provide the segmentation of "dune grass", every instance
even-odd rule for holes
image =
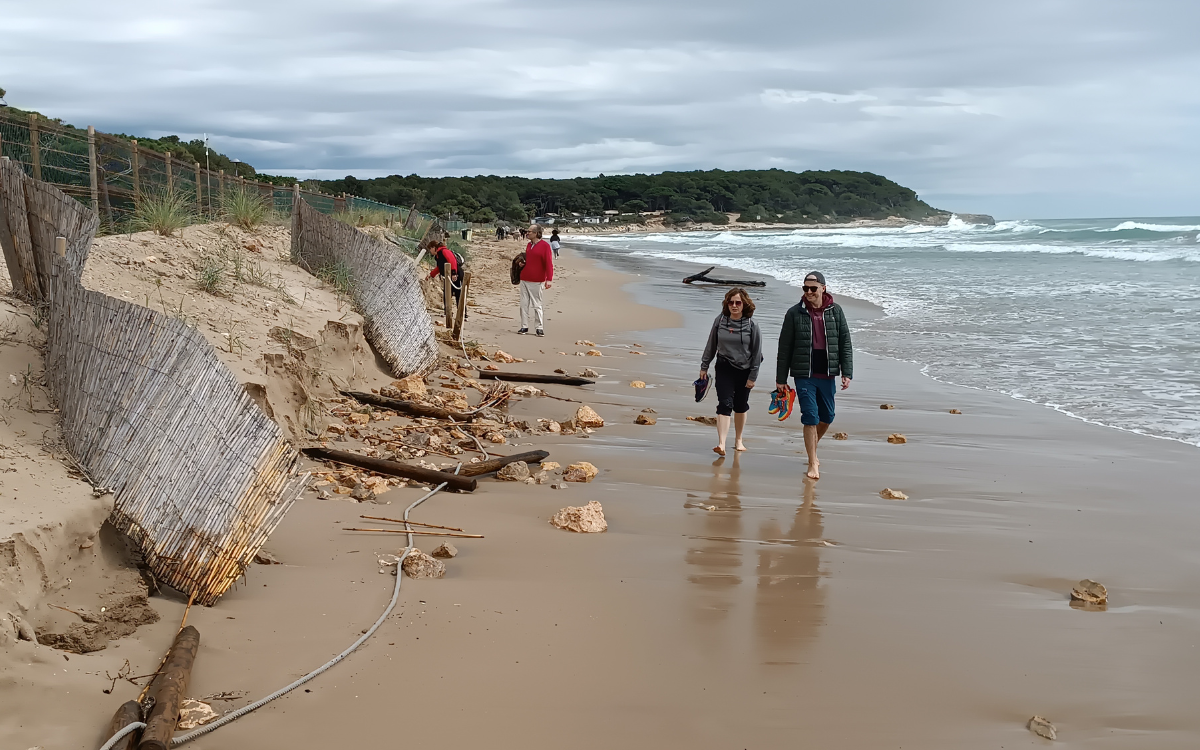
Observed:
[[[137,231],[153,231],[163,236],[171,236],[177,231],[196,222],[197,218],[192,209],[194,201],[191,197],[177,191],[145,192],[137,202],[130,222],[131,228]]]
[[[221,201],[222,214],[229,223],[248,231],[257,227],[269,218],[272,212],[272,207],[266,198],[257,191],[241,187],[236,187],[226,191]]]

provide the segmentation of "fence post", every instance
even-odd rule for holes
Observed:
[[[196,188],[196,203],[197,211],[200,216],[204,215],[202,199],[201,178],[201,169],[198,161],[194,163],[194,168]]]
[[[457,342],[461,341],[463,327],[467,305],[469,288],[472,276],[471,271],[464,271],[461,284],[459,300],[455,318],[455,323],[453,331],[453,339]]]
[[[449,332],[453,330],[452,293],[452,286],[451,271],[449,263],[442,265],[442,271],[444,282],[444,307],[446,322],[446,328]]]
[[[87,129],[88,133],[88,145],[90,188],[92,207],[95,214],[99,217],[98,173],[97,175],[97,158],[94,126],[89,125]]]
[[[170,195],[173,191],[172,159],[171,153],[167,152],[165,156],[165,170],[167,187],[166,192]]]
[[[140,160],[138,142],[135,140],[131,140],[132,155],[131,156],[131,169],[135,204],[141,201],[140,184]]]
[[[224,205],[225,189],[225,174],[223,169],[219,170],[218,183],[219,198],[218,201],[220,205]]]
[[[40,138],[36,113],[29,114],[29,125],[31,157],[32,171],[34,179],[41,180]]]

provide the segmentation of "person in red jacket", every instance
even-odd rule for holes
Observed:
[[[455,253],[448,248],[443,241],[431,241],[427,247],[434,261],[434,266],[430,274],[430,278],[435,278],[441,273],[443,265],[449,264],[450,268],[450,277],[452,281],[452,292],[457,304],[460,300],[462,287],[462,277],[464,269],[459,264]]]
[[[533,319],[537,336],[544,336],[544,317],[542,299],[542,290],[551,288],[553,277],[553,252],[549,243],[544,240],[542,226],[532,225],[526,231],[528,242],[525,253],[526,259],[520,274],[520,289],[521,305],[520,309],[521,327],[518,334],[528,334],[530,319]]]

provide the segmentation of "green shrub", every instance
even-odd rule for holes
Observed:
[[[195,223],[196,218],[191,209],[194,202],[191,198],[177,191],[145,192],[136,204],[134,213],[130,220],[131,228],[137,231],[153,231],[164,236],[172,236],[174,232]]]
[[[245,230],[251,230],[263,223],[271,212],[272,208],[267,199],[256,190],[239,186],[226,191],[221,201],[222,214],[228,222],[238,226]]]

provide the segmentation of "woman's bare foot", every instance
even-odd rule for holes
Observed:
[[[819,460],[810,464],[809,468],[806,474],[808,478],[816,480],[820,478],[819,471]]]
[[[747,450],[743,443],[741,441],[737,441],[735,448],[736,451],[743,452]]]
[[[727,454],[723,446],[717,446],[713,448],[714,452],[723,457]]]

